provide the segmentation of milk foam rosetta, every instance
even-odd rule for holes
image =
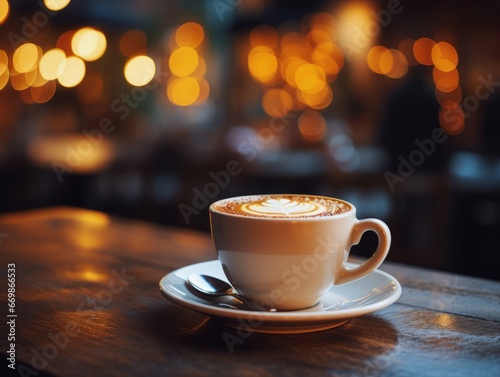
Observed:
[[[250,215],[281,216],[285,216],[289,217],[298,216],[312,216],[321,214],[327,210],[323,205],[313,202],[300,202],[294,200],[283,198],[277,199],[271,198],[258,203],[246,203],[241,206],[242,211]]]
[[[214,209],[225,213],[250,217],[273,218],[321,217],[341,214],[350,210],[351,206],[344,202],[329,198],[324,197],[293,195],[277,195],[272,195],[252,196],[227,199],[214,204]]]

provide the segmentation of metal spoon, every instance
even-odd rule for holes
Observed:
[[[244,300],[238,292],[228,283],[224,281],[214,277],[208,275],[198,274],[192,274],[188,276],[187,280],[191,286],[201,293],[212,296],[221,296],[228,295],[234,297],[243,304]]]
[[[267,310],[259,305],[255,304],[251,304],[247,301],[228,283],[212,276],[200,274],[190,274],[187,279],[188,282],[193,288],[202,293],[211,296],[221,296],[228,295],[236,298],[239,302],[247,307],[252,310]],[[269,311],[277,311],[274,309],[266,309]]]

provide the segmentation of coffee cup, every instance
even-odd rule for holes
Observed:
[[[347,283],[365,276],[377,268],[387,256],[391,241],[390,230],[384,222],[373,218],[357,220],[355,206],[343,200],[320,196],[285,194],[270,194],[236,197],[220,200],[210,206],[210,223],[212,239],[225,275],[236,290],[256,307],[280,310],[298,310],[315,306],[332,286]],[[359,242],[365,231],[374,231],[378,237],[378,245],[372,256],[367,261],[355,268],[348,268],[346,263],[351,247]]]

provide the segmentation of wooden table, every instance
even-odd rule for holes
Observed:
[[[50,208],[0,216],[1,304],[3,316],[1,331],[2,370],[10,371],[8,335],[15,331],[15,375],[28,376],[171,376],[479,376],[500,376],[500,283],[384,262],[382,269],[397,278],[403,286],[403,294],[395,304],[371,314],[353,319],[341,327],[321,332],[291,335],[276,335],[253,333],[230,354],[221,334],[234,330],[204,316],[169,302],[159,293],[158,282],[168,272],[191,263],[214,259],[215,253],[208,235],[186,230],[166,228],[142,222],[114,218],[102,213],[72,208]],[[7,275],[10,262],[15,264],[15,317],[8,317]]]

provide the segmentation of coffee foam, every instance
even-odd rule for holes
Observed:
[[[352,208],[346,203],[332,199],[320,197],[315,197],[288,195],[265,195],[261,196],[235,198],[221,201],[214,206],[217,211],[235,215],[239,215],[251,217],[272,218],[289,218],[312,217],[322,217],[336,215],[349,211]]]

